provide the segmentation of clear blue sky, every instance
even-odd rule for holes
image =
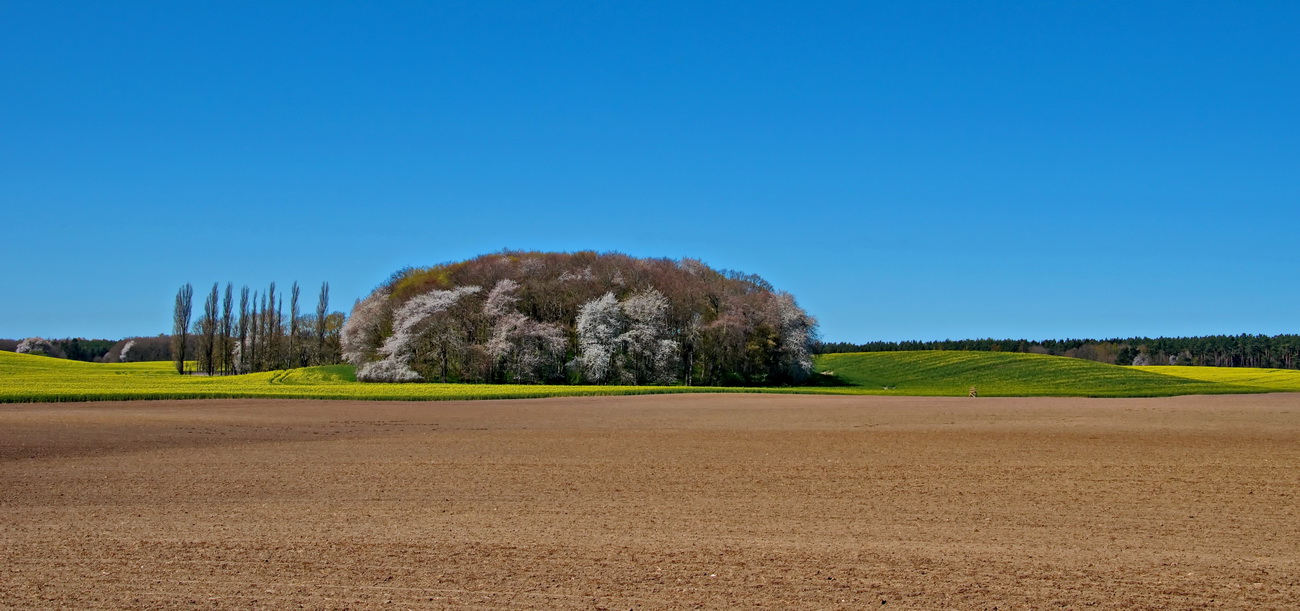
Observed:
[[[0,226],[7,244],[0,267],[0,337],[118,337],[170,332],[172,300],[179,285],[302,283],[312,299],[321,280],[331,282],[335,307],[344,310],[398,268],[458,260],[502,249],[618,250],[640,256],[690,257],[764,276],[818,316],[826,340],[851,341],[985,337],[1048,338],[1300,332],[1300,282],[1296,254],[1300,200],[1300,2],[410,2],[77,2],[0,0]]]

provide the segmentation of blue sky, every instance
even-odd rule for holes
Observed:
[[[1300,2],[414,2],[408,3],[76,2],[0,0],[0,226],[8,242],[0,269],[0,337],[119,337],[169,332],[172,300],[179,285],[302,283],[311,297],[321,281],[331,282],[334,307],[345,310],[396,269],[462,259],[502,249],[615,250],[639,256],[691,257],[764,276],[818,316],[826,340],[1098,337],[1300,332],[1300,295],[1295,252],[1300,201]]]

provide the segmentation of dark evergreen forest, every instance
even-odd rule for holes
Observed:
[[[1289,334],[1272,336],[1244,334],[1170,338],[1139,337],[1106,339],[1068,339],[1031,341],[1023,339],[984,339],[855,343],[839,342],[823,342],[814,347],[818,353],[873,352],[932,350],[996,351],[1046,354],[1079,358],[1120,365],[1181,365],[1300,369],[1300,335]]]

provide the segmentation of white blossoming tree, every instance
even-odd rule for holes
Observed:
[[[17,346],[15,350],[16,353],[28,354],[42,356],[58,357],[60,353],[56,347],[46,339],[39,337],[30,337],[22,340]]]
[[[680,353],[680,345],[668,336],[670,332],[667,326],[667,315],[669,303],[666,297],[656,289],[651,288],[630,296],[620,304],[625,321],[623,333],[618,336],[618,343],[623,352],[625,364],[624,370],[632,383],[639,384],[652,383],[667,384],[675,381]]]
[[[119,354],[119,362],[129,362],[130,354],[131,350],[135,344],[135,340],[129,340],[122,348]]]
[[[363,300],[358,301],[344,324],[340,333],[340,344],[343,360],[359,368],[371,360],[382,338],[385,327],[391,324],[391,312],[388,306],[388,299],[391,293],[387,288],[381,287]]]
[[[484,347],[494,366],[500,367],[510,382],[535,382],[562,375],[560,368],[568,342],[566,333],[559,325],[533,320],[516,309],[518,283],[510,279],[504,279],[498,282],[485,301],[483,313],[492,323],[492,335]]]
[[[782,291],[775,293],[774,304],[780,320],[779,341],[779,364],[781,371],[796,381],[806,379],[813,369],[813,361],[810,349],[817,325],[816,320],[799,307],[792,294]]]
[[[617,365],[614,360],[618,348],[617,340],[624,330],[625,322],[623,313],[614,294],[610,291],[605,294],[582,305],[577,316],[576,323],[579,351],[576,361],[577,366],[585,378],[592,382],[603,383],[615,372]]]
[[[652,288],[632,295],[620,303],[611,291],[583,305],[579,312],[576,325],[579,343],[579,354],[576,363],[585,377],[594,382],[614,381],[627,384],[670,383],[676,379],[681,346],[669,336],[667,325],[668,300],[662,293]]]
[[[465,297],[481,291],[479,286],[468,286],[449,290],[433,290],[411,298],[393,313],[392,332],[378,349],[379,360],[362,364],[357,373],[357,378],[366,381],[408,382],[425,378],[411,366],[418,357],[430,372],[436,372],[441,380],[447,380],[454,361],[465,347],[464,336],[455,318],[443,315]]]

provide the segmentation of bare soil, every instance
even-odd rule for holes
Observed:
[[[1300,603],[1300,394],[1144,399],[1006,399],[696,395],[418,403],[257,400],[0,405],[0,607],[17,609],[815,608],[954,609],[1080,608],[1139,609],[1298,609]]]

